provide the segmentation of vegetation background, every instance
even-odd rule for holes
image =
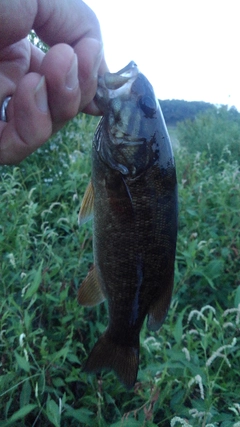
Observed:
[[[240,234],[239,219],[240,173],[240,115],[236,110],[199,103],[191,106],[179,101],[163,101],[163,110],[173,136],[179,186],[179,232],[176,262],[175,289],[169,314],[161,330],[151,334],[144,325],[141,335],[141,360],[137,384],[132,391],[126,391],[111,371],[95,377],[82,373],[82,367],[91,348],[107,325],[107,309],[105,304],[88,309],[78,306],[76,296],[79,286],[93,260],[91,223],[78,227],[77,216],[81,201],[91,173],[91,143],[97,120],[81,114],[70,122],[44,146],[16,167],[2,167],[0,177],[0,368],[0,427],[83,427],[110,427],[201,426],[240,427]]]

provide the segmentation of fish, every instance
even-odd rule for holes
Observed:
[[[131,61],[126,67],[116,73],[107,72],[104,76],[99,77],[95,101],[103,114],[95,133],[92,146],[92,164],[91,179],[83,198],[79,214],[79,225],[93,217],[93,250],[94,264],[83,281],[78,292],[78,302],[84,306],[93,306],[107,300],[108,310],[108,325],[106,330],[93,347],[85,364],[84,371],[90,373],[98,373],[105,369],[113,370],[127,390],[133,387],[137,379],[139,364],[139,335],[146,317],[149,331],[157,331],[164,321],[170,305],[174,280],[174,269],[177,235],[178,200],[176,170],[174,157],[170,139],[159,103],[152,86],[145,76],[139,70],[135,62]]]

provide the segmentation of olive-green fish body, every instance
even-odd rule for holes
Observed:
[[[159,105],[149,82],[138,70],[134,63],[130,63],[126,68],[115,74],[109,74],[99,82],[96,101],[104,113],[95,135],[92,152],[92,182],[80,212],[80,222],[84,221],[85,214],[89,209],[89,193],[94,212],[94,268],[89,274],[80,288],[78,298],[80,303],[87,305],[95,304],[107,298],[109,312],[109,323],[106,331],[93,348],[85,367],[88,372],[96,372],[104,368],[113,368],[126,387],[130,388],[135,383],[138,369],[139,349],[139,335],[144,319],[148,314],[148,328],[156,331],[163,322],[168,310],[172,294],[177,228],[177,187],[175,166],[170,141]]]

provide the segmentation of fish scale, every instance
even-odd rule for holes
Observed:
[[[100,78],[95,101],[104,114],[95,134],[92,150],[92,179],[83,200],[79,215],[80,223],[85,222],[85,217],[89,217],[89,212],[93,209],[93,242],[94,266],[80,287],[78,294],[78,302],[83,305],[94,305],[106,299],[108,304],[109,320],[107,329],[94,346],[88,358],[84,369],[88,372],[98,372],[105,368],[113,369],[126,388],[131,388],[136,381],[139,361],[139,336],[144,320],[148,316],[148,328],[152,330],[159,329],[166,316],[170,303],[173,286],[175,256],[177,233],[177,185],[175,165],[170,141],[160,108],[152,87],[144,75],[139,72],[135,63],[131,62],[127,67],[114,74],[109,73]]]

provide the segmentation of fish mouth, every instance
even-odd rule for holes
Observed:
[[[114,90],[118,89],[131,79],[137,76],[139,72],[138,68],[135,62],[131,61],[128,65],[116,73],[112,73],[108,72],[104,75],[104,82],[106,87],[110,90]]]
[[[106,72],[104,76],[100,76],[98,80],[98,86],[95,98],[96,103],[101,105],[103,100],[107,101],[108,100],[117,97],[123,93],[128,94],[131,88],[132,84],[135,80],[139,74],[139,70],[135,62],[131,61],[127,66],[115,73]]]

